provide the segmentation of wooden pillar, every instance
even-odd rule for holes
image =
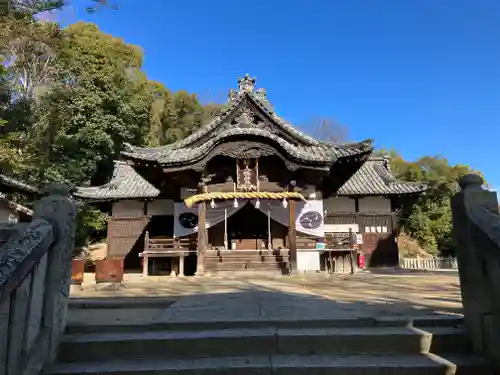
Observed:
[[[184,255],[180,255],[179,260],[179,276],[185,276],[184,265],[185,267],[185,257]]]
[[[148,276],[148,266],[149,268],[148,256],[146,255],[149,250],[149,231],[147,231],[145,232],[144,241],[143,255],[142,259],[143,265],[143,271],[142,269],[143,276]]]
[[[149,264],[148,260],[148,256],[146,255],[144,256],[143,257],[143,271],[142,269],[143,276],[148,276],[148,264]]]
[[[206,218],[206,203],[203,201],[198,204],[198,227],[197,250],[197,264],[196,275],[201,277],[204,273],[204,266],[205,252],[207,245]],[[206,187],[204,183],[200,182],[198,186],[198,193],[202,194],[206,192]]]
[[[296,217],[295,213],[296,201],[294,200],[290,200],[288,205],[289,209],[289,219],[288,242],[289,252],[290,270],[292,274],[297,272],[297,259],[296,236]],[[289,187],[289,192],[294,192],[296,184],[295,181],[291,181]]]

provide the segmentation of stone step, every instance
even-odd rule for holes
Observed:
[[[118,359],[139,358],[192,358],[215,357],[233,357],[251,355],[294,354],[298,355],[321,354],[387,354],[394,353],[405,354],[428,353],[470,353],[470,347],[462,329],[450,327],[437,327],[425,329],[400,327],[375,327],[373,328],[319,328],[297,329],[292,328],[282,329],[269,328],[251,329],[232,329],[171,332],[167,331],[124,333],[103,333],[67,335],[62,339],[58,360],[62,362],[72,362],[85,361],[89,362],[104,361],[110,358]]]
[[[485,361],[472,355],[452,356],[441,357],[433,354],[421,355],[397,356],[392,355],[376,356],[357,355],[325,356],[309,355],[305,356],[285,355],[248,357],[181,359],[142,359],[116,360],[93,363],[86,362],[57,364],[46,370],[43,374],[64,375],[117,375],[121,374],[130,375],[146,375],[150,374],[165,375],[272,375],[328,375],[332,374],[355,375],[493,375],[494,371]]]
[[[220,257],[216,256],[206,257],[205,260],[206,263],[214,262],[241,261],[247,261],[270,262],[279,262],[288,261],[289,257],[287,256],[253,256],[237,255],[232,256],[224,256]]]
[[[221,258],[211,258],[205,259],[205,264],[209,264],[213,263],[218,264],[236,262],[236,263],[241,262],[245,262],[260,263],[264,264],[269,263],[273,263],[288,262],[288,257],[279,258],[271,257],[265,258],[263,259],[259,257],[253,257],[255,258],[241,256],[239,257]]]
[[[323,318],[319,319],[299,316],[293,316],[282,318],[263,317],[259,319],[241,317],[236,320],[230,320],[214,317],[205,321],[179,321],[173,322],[153,320],[154,315],[145,320],[141,318],[145,315],[140,313],[140,309],[121,310],[122,315],[128,311],[132,317],[120,316],[116,319],[116,310],[99,309],[73,310],[68,314],[68,325],[66,330],[68,334],[79,333],[97,333],[108,332],[112,333],[160,331],[193,331],[231,329],[282,328],[337,328],[404,327],[411,326],[425,329],[429,327],[461,327],[463,323],[463,317],[458,315],[426,315],[415,317],[396,317],[392,316],[382,317],[352,317],[348,318],[340,317]],[[154,314],[159,315],[158,310],[153,310]]]
[[[287,269],[288,265],[286,262],[276,262],[262,263],[254,261],[245,261],[237,262],[230,260],[232,261],[226,261],[222,263],[205,263],[205,271],[228,271],[253,270],[276,270]]]
[[[277,276],[289,275],[290,271],[286,266],[285,268],[264,269],[257,269],[253,268],[243,269],[233,270],[235,269],[221,270],[209,270],[211,269],[205,270],[205,275],[210,277],[223,278],[231,277],[244,279],[247,278]]]

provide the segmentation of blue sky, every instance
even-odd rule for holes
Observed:
[[[443,155],[453,163],[464,163],[482,171],[491,185],[500,189],[500,173],[497,168],[500,131],[500,2],[496,0],[290,0],[214,1],[117,0],[120,10],[102,10],[92,15],[83,13],[84,0],[76,0],[72,9],[59,15],[65,24],[80,19],[95,22],[102,30],[144,48],[144,68],[150,79],[161,81],[172,90],[183,89],[198,93],[203,100],[224,100],[228,88],[235,87],[237,77],[247,73],[257,77],[257,87],[265,87],[277,113],[294,124],[306,124],[316,117],[331,118],[349,128],[349,138],[355,141],[373,137],[378,147],[395,148],[409,161],[425,155]]]

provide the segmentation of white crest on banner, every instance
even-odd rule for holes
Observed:
[[[198,232],[198,205],[194,205],[193,207],[188,207],[182,202],[175,202],[174,209],[174,237],[183,237]],[[238,207],[234,207],[233,201],[218,201],[213,209],[210,204],[206,204],[206,227],[207,229],[223,221],[226,213],[228,218],[245,206],[245,202],[241,202]]]
[[[175,202],[174,207],[174,237],[183,237],[189,235],[198,231],[198,204],[191,207],[187,207],[183,202]]]
[[[320,237],[324,237],[324,219],[323,200],[310,200],[306,201],[297,201],[295,213],[296,217],[296,230],[311,235]]]

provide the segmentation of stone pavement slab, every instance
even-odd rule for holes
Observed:
[[[183,278],[155,277],[142,278],[137,275],[127,275],[123,287],[113,291],[98,291],[89,284],[85,285],[81,291],[73,291],[71,298],[85,298],[118,299],[122,297],[140,297],[143,302],[146,297],[154,297],[158,300],[178,300],[163,309],[152,309],[145,319],[130,311],[128,317],[118,315],[119,321],[130,320],[163,323],[267,320],[352,319],[375,317],[418,316],[426,316],[434,314],[460,314],[462,309],[458,277],[457,273],[389,273],[361,274],[343,277],[335,276],[259,276],[243,278],[187,277]],[[113,314],[109,313],[110,320]]]

